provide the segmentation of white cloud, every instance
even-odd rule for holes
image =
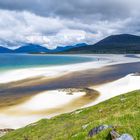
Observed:
[[[87,33],[84,29],[73,29],[69,27],[69,23],[73,24],[73,26],[77,24],[77,23],[73,21],[73,22],[55,17],[56,18],[48,17],[41,17],[29,12],[20,12],[4,10],[0,10],[0,16],[1,14],[0,23],[0,28],[1,32],[0,33],[0,40],[2,40],[0,43],[4,43],[0,45],[11,45],[10,47],[24,43],[35,43],[43,45],[48,47],[49,48],[54,48],[58,45],[67,45],[79,42],[86,42],[86,40],[90,35],[91,37],[91,33]]]
[[[57,46],[62,46],[74,44],[82,42],[92,44],[105,37],[112,34],[124,33],[128,33],[139,34],[140,16],[139,12],[137,10],[137,5],[132,5],[136,8],[131,8],[131,15],[130,15],[126,17],[122,20],[122,18],[114,18],[113,20],[108,18],[101,20],[100,18],[91,18],[89,20],[85,21],[86,20],[81,20],[81,18],[75,18],[71,20],[70,18],[66,18],[61,16],[40,16],[35,14],[28,11],[22,11],[0,10],[0,45],[2,45],[8,47],[15,47],[21,45],[25,43],[33,43],[42,45],[47,47],[51,49],[55,48]],[[127,6],[129,7],[131,4],[130,2]],[[97,13],[94,16],[95,17],[96,17]]]

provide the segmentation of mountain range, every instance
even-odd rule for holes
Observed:
[[[140,53],[140,36],[133,35],[127,34],[122,34],[120,35],[112,35],[100,41],[93,45],[90,45],[84,46],[77,48],[73,48],[69,50],[66,52],[64,53]]]
[[[109,36],[98,42],[92,45],[89,45],[85,43],[75,44],[77,45],[67,46],[63,47],[59,46],[57,48],[53,50],[48,49],[45,47],[41,46],[37,44],[27,44],[18,48],[19,49],[11,50],[7,48],[1,47],[0,48],[0,53],[74,53],[72,54],[81,53],[140,53],[140,36],[133,35],[127,34],[121,34],[119,35],[113,35]]]
[[[70,49],[84,46],[88,46],[87,45],[86,43],[81,43],[79,44],[78,44],[70,46],[59,46],[55,49],[51,50],[52,49],[47,49],[47,48],[37,44],[27,44],[20,47],[14,50],[11,50],[7,48],[3,47],[0,46],[0,53],[58,53],[69,50]]]
[[[0,53],[12,53],[12,50],[9,49],[4,47],[0,46]]]

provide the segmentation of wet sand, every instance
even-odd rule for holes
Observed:
[[[81,89],[70,89],[74,91],[69,92],[68,89],[56,90],[52,91],[47,91],[43,93],[39,93],[35,96],[33,96],[33,98],[22,103],[7,107],[1,108],[0,111],[0,127],[1,129],[6,128],[11,128],[15,129],[26,126],[27,125],[37,121],[43,118],[48,118],[48,119],[54,116],[72,111],[81,108],[81,107],[93,102],[94,101],[100,96],[99,92],[96,91],[91,89],[85,88],[87,89],[83,89],[79,88]]]
[[[100,93],[95,90],[86,88],[84,89],[76,89],[78,92],[78,90],[82,92],[86,92],[84,93],[86,94],[78,98],[74,99],[68,103],[67,104],[58,106],[53,108],[47,109],[42,109],[36,110],[34,111],[29,109],[29,111],[26,107],[26,110],[22,109],[22,111],[20,105],[19,107],[15,105],[15,106],[10,107],[6,107],[2,109],[1,108],[1,112],[3,112],[3,113],[8,115],[9,113],[9,115],[24,116],[26,113],[27,117],[29,115],[36,115],[36,114],[48,116],[51,115],[52,117],[54,113],[54,115],[59,114],[65,113],[70,111],[69,110],[73,111],[71,110],[79,109],[81,107],[94,101],[99,97]],[[74,92],[68,93],[69,96],[73,96],[71,95],[74,94]],[[61,92],[63,90],[60,90],[60,94]],[[66,89],[65,92],[68,92]]]
[[[77,72],[73,72],[69,74],[62,76],[58,78],[51,78],[49,79],[45,77],[37,77],[23,80],[15,82],[13,82],[5,84],[0,84],[0,107],[2,107],[14,105],[25,101],[34,95],[35,95],[40,92],[43,92],[48,90],[52,90],[68,88],[85,88],[90,86],[94,86],[102,84],[116,80],[127,75],[131,73],[140,72],[140,62],[136,62],[134,63],[119,64],[115,65],[107,66],[100,68],[93,69],[82,71]]]

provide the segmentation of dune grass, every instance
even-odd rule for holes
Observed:
[[[78,110],[74,112],[60,115],[48,120],[49,119],[44,119],[40,121],[20,129],[14,131],[9,133],[6,135],[0,138],[2,140],[109,140],[110,138],[109,133],[109,129],[102,132],[91,138],[88,137],[88,132],[93,128],[97,126],[102,124],[113,125],[120,134],[124,133],[128,133],[132,135],[133,136],[135,140],[140,140],[140,91],[135,91],[133,92],[118,96],[106,101],[95,106],[83,109]]]

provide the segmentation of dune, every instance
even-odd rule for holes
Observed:
[[[114,97],[122,94],[130,92],[135,90],[139,90],[140,88],[140,75],[138,74],[130,74],[126,76],[113,82],[107,83],[102,85],[90,87],[92,89],[94,89],[98,91],[99,93],[100,91],[100,97],[94,102],[90,104],[86,105],[87,106],[95,105],[99,103]]]

